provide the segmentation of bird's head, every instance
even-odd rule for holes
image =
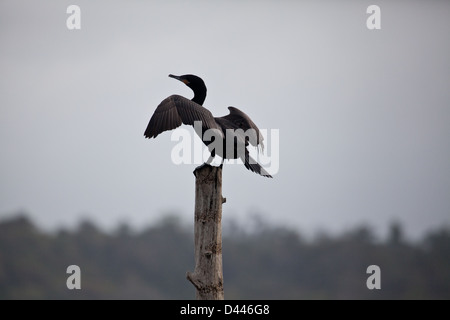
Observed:
[[[170,74],[169,73],[169,77],[176,79],[182,82],[192,89],[194,93],[194,98],[191,100],[193,101],[201,105],[202,105],[206,97],[206,93],[207,91],[206,86],[204,82],[200,77],[190,74],[189,74],[178,76]]]

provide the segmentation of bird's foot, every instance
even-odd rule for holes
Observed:
[[[207,163],[203,163],[203,164],[197,167],[196,168],[194,171],[202,169],[205,167],[211,167],[211,165]]]
[[[203,169],[205,167],[212,167],[211,165],[207,163],[203,163],[203,164],[195,168],[195,170],[193,172],[194,175],[196,175],[196,171],[199,170]]]

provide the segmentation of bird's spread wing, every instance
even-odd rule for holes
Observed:
[[[164,131],[175,129],[182,124],[185,124],[194,126],[194,121],[202,121],[202,130],[209,129],[221,129],[215,121],[210,111],[196,103],[188,99],[178,95],[172,95],[162,101],[156,109],[145,131],[144,136],[147,138],[154,138]]]
[[[242,161],[243,161],[246,168],[251,171],[261,175],[265,177],[272,178],[273,178],[262,166],[247,153],[246,153],[244,157],[241,157]]]
[[[252,146],[260,146],[262,151],[264,148],[263,137],[260,131],[254,122],[250,118],[247,114],[236,108],[231,106],[227,108],[229,109],[230,113],[222,118],[232,123],[234,128],[235,127],[242,129],[248,137],[248,140]]]

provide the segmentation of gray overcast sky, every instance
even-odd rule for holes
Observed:
[[[233,218],[244,225],[251,213],[258,212],[271,223],[293,226],[308,233],[321,229],[338,232],[366,222],[382,234],[392,220],[401,220],[411,237],[450,221],[450,1],[192,1],[36,1],[0,0],[0,218],[22,209],[43,227],[72,226],[82,217],[89,217],[109,229],[123,220],[137,227],[153,222],[169,211],[178,212],[192,221],[194,204],[194,165],[173,165],[170,153],[175,144],[166,133],[151,141],[143,138],[143,132],[156,106],[166,97],[176,93],[192,98],[190,89],[166,75],[192,73],[202,76],[209,88],[205,106],[218,116],[226,114],[230,105],[240,108],[249,114],[260,128],[280,130],[280,169],[273,179],[262,178],[236,165],[225,166],[223,174],[224,221]],[[381,6],[381,30],[369,31],[366,26],[367,8],[371,3]],[[68,30],[66,9],[72,3],[81,7],[81,30]]]

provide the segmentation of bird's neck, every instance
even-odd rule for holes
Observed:
[[[200,91],[198,90],[194,92],[194,96],[192,100],[194,102],[200,105],[203,105],[204,102],[206,97],[206,89]]]

